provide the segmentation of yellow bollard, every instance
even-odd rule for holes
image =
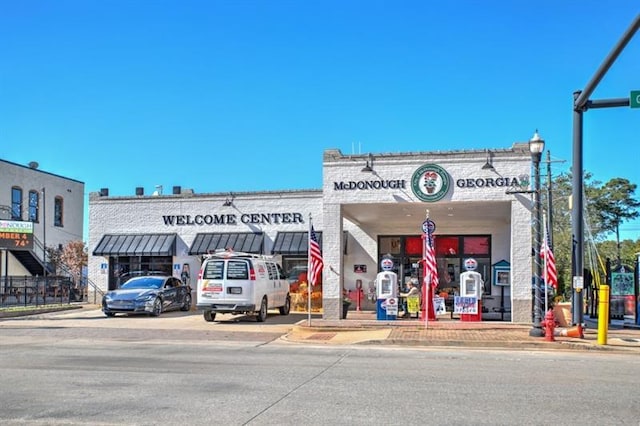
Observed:
[[[597,343],[600,345],[606,345],[607,343],[608,322],[609,314],[609,285],[601,285],[599,292],[598,315],[598,334]]]

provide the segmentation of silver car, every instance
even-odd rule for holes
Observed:
[[[137,314],[148,314],[152,316],[159,316],[163,311],[176,310],[188,311],[191,307],[192,300],[190,287],[183,284],[180,279],[170,276],[140,276],[129,279],[118,289],[107,292],[104,296],[102,302],[102,310],[107,317],[113,317],[116,313]]]

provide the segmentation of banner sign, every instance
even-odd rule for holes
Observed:
[[[478,307],[477,298],[475,297],[468,297],[454,296],[454,313],[459,314],[477,314]]]
[[[33,222],[18,221],[4,220],[0,220],[0,232],[23,233],[28,233],[33,234]]]
[[[4,220],[0,220],[0,249],[17,250],[33,250],[33,222],[14,221]]]

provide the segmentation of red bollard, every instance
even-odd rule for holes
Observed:
[[[555,325],[555,320],[554,315],[552,310],[548,310],[545,316],[545,318],[542,322],[542,326],[544,327],[545,341],[549,341],[551,342],[555,341],[554,335]]]
[[[356,291],[357,291],[356,306],[356,311],[361,311],[361,303],[363,291],[361,288],[357,288]]]

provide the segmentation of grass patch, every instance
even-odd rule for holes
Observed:
[[[74,309],[79,309],[79,306],[71,305],[58,305],[49,305],[27,306],[16,306],[0,307],[0,318],[12,317],[39,314],[52,312],[69,310]]]

